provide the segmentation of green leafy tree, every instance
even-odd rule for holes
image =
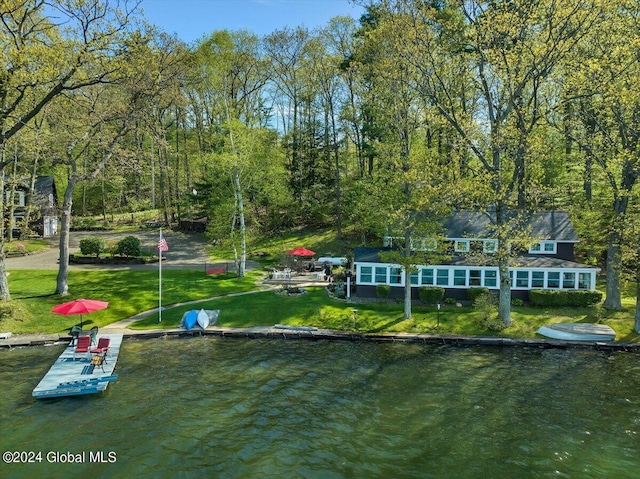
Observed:
[[[528,151],[528,138],[541,116],[536,112],[543,98],[541,94],[550,75],[561,60],[568,57],[584,35],[595,23],[601,10],[595,1],[590,5],[541,1],[483,3],[479,2],[443,2],[435,3],[410,0],[380,1],[384,8],[383,25],[395,42],[398,58],[412,66],[418,74],[415,80],[425,101],[434,106],[440,115],[455,131],[467,150],[473,154],[479,187],[468,190],[468,202],[485,209],[494,222],[494,233],[498,241],[497,259],[500,279],[499,316],[507,327],[510,323],[510,299],[511,287],[509,273],[511,251],[515,251],[514,239],[526,245],[529,235],[523,228],[523,215],[511,215],[510,210],[521,205],[526,191],[531,185],[527,161],[531,161]]]
[[[77,91],[88,86],[103,83],[111,72],[111,68],[105,60],[116,53],[121,46],[122,35],[132,16],[131,5],[124,1],[118,10],[110,8],[106,2],[99,0],[82,1],[78,0],[46,2],[35,0],[8,0],[0,3],[0,42],[3,46],[3,54],[0,63],[0,167],[5,168],[5,149],[8,141],[36,118],[47,105],[64,93]],[[5,301],[10,299],[2,248],[0,243],[0,298]],[[65,27],[64,35],[52,17],[58,17]],[[4,186],[0,180],[0,191],[4,191]],[[4,208],[0,208],[0,214],[4,215]]]

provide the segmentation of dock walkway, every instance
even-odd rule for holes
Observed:
[[[75,346],[69,344],[33,391],[32,396],[39,399],[44,398],[60,397],[78,395],[93,394],[104,391],[110,382],[116,380],[117,376],[113,374],[123,338],[123,334],[100,334],[97,339],[104,337],[110,338],[109,352],[106,357],[106,361],[100,366],[93,366],[90,355],[83,353],[78,353],[74,359]]]

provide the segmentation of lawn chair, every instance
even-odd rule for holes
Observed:
[[[77,344],[74,350],[74,356],[73,358],[75,362],[77,352],[78,353],[86,353],[88,356],[91,346],[91,336],[79,336],[77,339]]]
[[[90,350],[91,355],[95,356],[99,356],[103,359],[99,362],[101,366],[102,362],[107,363],[106,359],[108,354],[110,343],[110,338],[106,337],[101,337],[98,341],[97,347]]]
[[[71,346],[75,346],[77,339],[82,331],[81,327],[76,325],[71,328],[70,335],[72,339],[71,344]]]

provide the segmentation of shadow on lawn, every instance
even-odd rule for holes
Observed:
[[[27,296],[16,296],[12,298],[18,300],[26,299],[43,298],[58,296],[60,296],[58,294],[54,293],[48,293],[50,294],[46,294]]]
[[[374,329],[369,330],[369,332],[374,333],[378,333],[386,330],[391,327],[396,325],[404,321],[405,320],[403,317],[399,317],[399,318],[384,324]]]

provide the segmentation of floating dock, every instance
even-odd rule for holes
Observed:
[[[116,380],[117,376],[113,374],[115,368],[123,338],[123,334],[100,334],[97,339],[104,337],[110,338],[109,351],[102,365],[95,365],[91,355],[84,353],[76,353],[74,360],[75,345],[69,344],[47,373],[33,391],[32,396],[39,399],[80,395],[93,394],[104,391],[110,382]]]

